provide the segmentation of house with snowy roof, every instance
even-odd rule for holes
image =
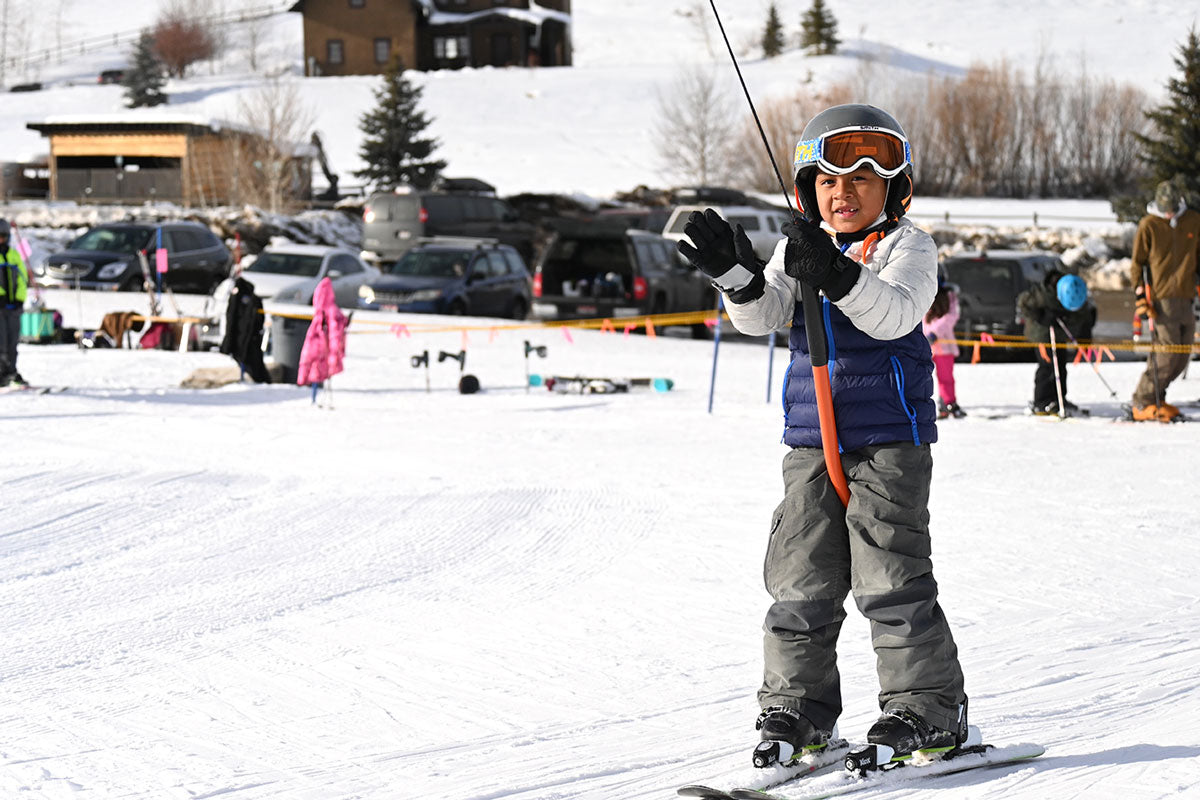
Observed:
[[[354,75],[383,73],[396,56],[408,67],[423,71],[488,66],[567,66],[571,65],[570,0],[297,0],[288,10],[302,14],[306,73],[310,75]]]

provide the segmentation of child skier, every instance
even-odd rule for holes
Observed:
[[[773,601],[765,620],[765,666],[755,763],[762,766],[826,746],[842,708],[835,649],[848,591],[871,623],[883,714],[867,733],[868,742],[892,747],[898,759],[918,750],[951,749],[966,740],[967,700],[955,643],[940,606],[932,570],[928,504],[932,466],[930,444],[936,440],[931,351],[919,325],[937,290],[937,253],[933,239],[904,218],[912,193],[910,149],[902,127],[890,114],[873,106],[853,104],[828,108],[809,121],[796,148],[794,176],[801,218],[787,224],[768,264],[757,259],[743,229],[735,231],[712,209],[691,214],[678,249],[725,294],[729,316],[738,330],[755,336],[790,326],[791,363],[785,380],[784,497],[773,516],[764,573]],[[827,476],[801,297],[802,283],[823,293],[822,308],[829,349],[829,370],[842,468],[849,485],[849,502],[844,507]]]
[[[955,360],[959,353],[954,330],[960,315],[956,286],[945,282],[939,273],[937,294],[922,323],[922,330],[931,346],[939,396],[938,417],[942,419],[952,416],[958,418],[966,416],[966,412],[961,409],[956,401],[956,388],[953,372]]]
[[[1018,307],[1025,319],[1025,336],[1031,343],[1052,344],[1051,331],[1055,334],[1053,343],[1070,340],[1066,333],[1077,339],[1090,339],[1097,314],[1095,306],[1089,302],[1086,284],[1077,275],[1067,275],[1058,270],[1051,270],[1042,282],[1033,284],[1018,296]],[[1038,348],[1038,363],[1034,376],[1034,396],[1029,408],[1034,415],[1059,415],[1059,391],[1063,399],[1062,417],[1083,413],[1077,405],[1067,400],[1067,353],[1061,349],[1053,353]],[[1057,361],[1057,374],[1053,366]]]

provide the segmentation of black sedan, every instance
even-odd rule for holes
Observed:
[[[515,248],[490,239],[470,239],[436,238],[420,241],[378,277],[359,288],[359,306],[363,309],[457,315],[490,316],[525,319],[531,304],[531,279],[524,261]]]
[[[193,222],[173,221],[161,223],[110,223],[93,227],[69,244],[65,250],[48,256],[38,282],[45,286],[121,291],[141,291],[146,276],[156,282],[157,249],[160,243],[167,255],[167,269],[163,276],[163,285],[173,290],[207,294],[229,274],[233,256],[218,237],[205,225]]]

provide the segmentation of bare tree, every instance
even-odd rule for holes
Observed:
[[[234,195],[241,202],[257,205],[273,213],[283,212],[295,206],[303,190],[307,188],[303,183],[307,170],[305,157],[315,119],[315,112],[303,100],[297,84],[276,75],[258,89],[238,98],[238,121],[253,133],[248,136],[234,139],[231,156],[234,173]]]
[[[826,107],[851,102],[852,93],[843,85],[834,85],[820,91],[802,90],[787,98],[767,98],[756,104],[760,120],[784,184],[790,190],[794,179],[793,166],[795,148],[804,127],[810,119]],[[763,148],[762,138],[752,117],[747,115],[736,136],[732,148],[733,176],[738,185],[765,193],[773,194],[779,192],[779,180]]]
[[[153,30],[157,55],[171,77],[183,77],[189,67],[197,62],[212,58],[217,53],[217,38],[211,24],[210,5],[202,0],[169,0],[160,13]]]
[[[734,109],[727,94],[718,85],[712,70],[692,67],[680,73],[667,91],[657,90],[658,117],[654,127],[655,145],[665,175],[701,185],[728,180],[733,171],[729,156],[731,143],[741,117]]]

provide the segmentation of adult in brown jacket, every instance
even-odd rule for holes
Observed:
[[[1155,350],[1150,356],[1132,397],[1133,419],[1169,421],[1180,414],[1178,408],[1166,402],[1166,391],[1170,383],[1182,374],[1190,357],[1190,352],[1162,352],[1164,346],[1192,345],[1195,328],[1193,303],[1197,290],[1197,265],[1200,258],[1200,213],[1187,208],[1181,192],[1169,180],[1159,184],[1153,202],[1147,206],[1147,214],[1139,223],[1133,244],[1131,274],[1139,310],[1144,309],[1153,327]],[[1149,287],[1145,285],[1143,267],[1148,267]]]

